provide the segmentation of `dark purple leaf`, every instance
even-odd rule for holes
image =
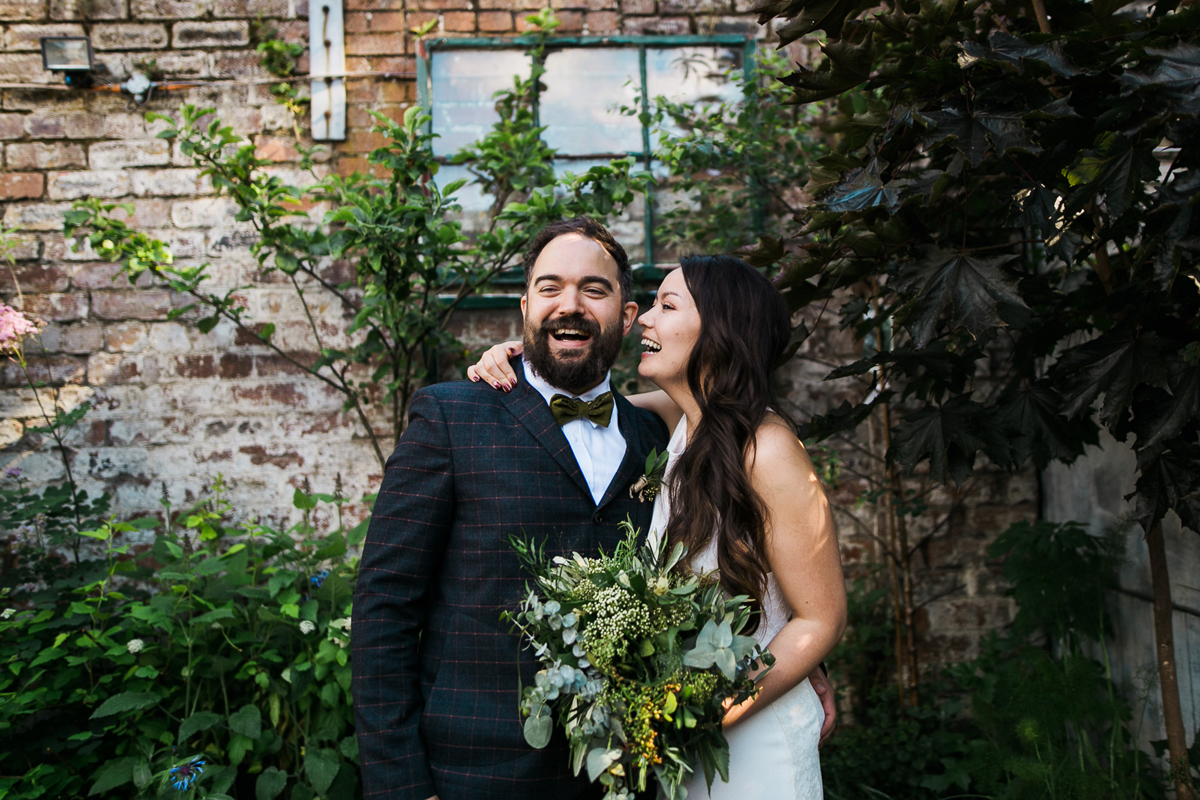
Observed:
[[[1066,351],[1050,371],[1050,379],[1060,390],[1066,415],[1073,416],[1086,410],[1102,393],[1105,397],[1100,414],[1101,421],[1112,428],[1128,408],[1134,390],[1143,383],[1165,389],[1167,369],[1161,353],[1165,342],[1154,332],[1132,332],[1128,327],[1118,329]]]
[[[1026,306],[1016,288],[1016,280],[1000,268],[1016,256],[1008,255],[986,258],[933,248],[925,256],[902,267],[891,287],[907,300],[903,309],[902,323],[912,336],[917,347],[924,348],[932,339],[943,313],[948,309],[952,328],[964,327],[975,337],[989,328],[1006,325],[1002,311],[1025,310]]]
[[[1152,65],[1128,71],[1121,76],[1121,81],[1128,93],[1149,88],[1160,90],[1171,102],[1175,111],[1184,114],[1200,114],[1200,46],[1189,43],[1180,43],[1169,49],[1146,48],[1147,61],[1153,61]]]

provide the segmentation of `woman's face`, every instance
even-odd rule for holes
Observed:
[[[642,327],[642,343],[645,349],[641,356],[638,372],[640,377],[648,379],[664,390],[671,386],[686,386],[687,364],[698,338],[701,322],[698,310],[680,269],[675,269],[662,281],[653,307],[638,319]]]

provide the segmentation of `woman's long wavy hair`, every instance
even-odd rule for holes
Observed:
[[[731,595],[748,594],[760,609],[767,590],[766,510],[746,471],[746,458],[754,445],[756,432],[769,411],[770,373],[788,345],[791,332],[790,315],[784,298],[766,277],[741,260],[730,256],[688,256],[681,259],[682,275],[699,311],[700,331],[687,365],[687,382],[702,415],[690,434],[686,449],[673,467],[668,483],[671,511],[669,539],[687,545],[690,560],[701,554],[716,534],[721,588]]]

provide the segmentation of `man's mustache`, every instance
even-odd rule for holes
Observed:
[[[540,327],[539,331],[546,335],[562,330],[576,330],[593,337],[598,337],[601,332],[601,326],[596,322],[580,315],[565,316],[543,322]]]

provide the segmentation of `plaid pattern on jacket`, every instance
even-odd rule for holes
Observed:
[[[442,800],[497,798],[584,798],[599,794],[569,770],[565,739],[559,734],[546,750],[533,750],[523,740],[518,686],[532,683],[536,661],[498,616],[522,602],[527,578],[508,542],[511,535],[545,542],[547,555],[611,551],[621,537],[617,525],[627,517],[645,533],[653,506],[628,497],[629,486],[640,477],[650,448],[663,449],[669,437],[663,422],[615,394],[619,425],[627,445],[625,457],[599,506],[594,501],[568,443],[541,395],[521,379],[510,394],[469,382],[442,383],[415,393],[408,426],[388,462],[364,547],[354,606],[352,632],[355,714],[365,800],[424,800],[436,793]]]

